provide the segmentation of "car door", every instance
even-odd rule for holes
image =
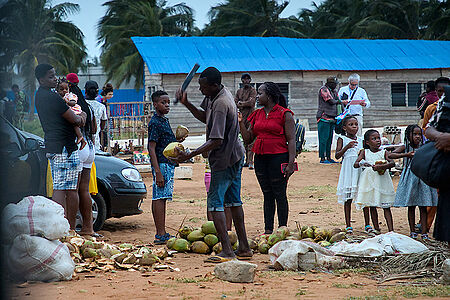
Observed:
[[[0,159],[2,163],[1,171],[1,190],[2,198],[4,203],[19,202],[24,196],[39,194],[39,187],[41,183],[40,168],[39,162],[37,158],[36,153],[32,152],[26,151],[25,146],[25,138],[8,122],[2,117],[0,117]]]

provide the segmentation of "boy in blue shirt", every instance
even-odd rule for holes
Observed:
[[[154,244],[163,244],[172,237],[165,229],[166,201],[171,201],[173,192],[174,174],[175,164],[167,159],[163,154],[163,151],[168,144],[177,141],[175,136],[170,126],[169,120],[165,116],[170,110],[170,100],[168,94],[164,91],[158,90],[151,95],[152,100],[155,112],[150,121],[148,127],[148,147],[152,168],[153,180],[152,213],[156,229]]]

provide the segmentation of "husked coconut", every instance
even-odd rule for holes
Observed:
[[[209,253],[210,250],[208,246],[205,242],[201,241],[196,241],[192,243],[191,250],[192,252],[201,254],[205,254]]]
[[[232,231],[228,231],[228,236],[231,244],[234,245],[238,240],[237,234],[236,233]]]

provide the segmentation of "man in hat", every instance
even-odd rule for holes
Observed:
[[[338,110],[337,106],[341,104],[336,89],[338,82],[335,77],[328,77],[325,85],[320,88],[318,95],[318,110],[316,116],[318,124],[319,151],[320,163],[325,164],[338,163],[331,158],[331,148],[333,137],[333,133],[336,122],[335,118],[338,114]],[[347,101],[342,102],[345,105]]]
[[[257,93],[255,88],[251,84],[251,77],[249,73],[245,73],[241,75],[242,87],[237,90],[235,97],[235,101],[238,108],[241,113],[246,126],[248,129],[250,124],[247,120],[248,116],[255,110],[256,98]],[[246,155],[246,161],[244,165],[245,167],[249,167],[250,170],[254,168],[253,162],[253,158],[254,154],[251,150],[252,144],[244,144]]]

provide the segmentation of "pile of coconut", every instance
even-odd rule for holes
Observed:
[[[330,230],[321,228],[314,226],[304,226],[291,232],[286,226],[281,226],[272,234],[263,234],[248,240],[250,247],[254,252],[258,252],[263,254],[267,254],[270,248],[277,243],[283,240],[301,240],[318,243],[321,247],[329,247],[334,243],[343,240],[347,238],[345,230],[338,228]],[[217,236],[217,232],[212,221],[208,221],[199,228],[195,229],[191,226],[183,226],[178,232],[179,238],[171,238],[167,243],[167,248],[181,252],[191,252],[203,254],[208,254],[212,252],[219,253],[222,251],[222,247]],[[238,239],[235,232],[229,231],[228,235],[234,251],[238,248]]]
[[[97,270],[104,271],[112,271],[116,269],[126,270],[131,268],[142,271],[146,271],[153,267],[164,265],[164,260],[168,260],[169,252],[164,248],[159,248],[155,249],[148,245],[135,245],[128,243],[124,243],[119,245],[107,243],[103,241],[98,241],[93,237],[86,238],[79,235],[72,230],[69,236],[64,237],[60,240],[68,247],[72,258],[75,263],[75,273],[89,272]],[[170,266],[165,267],[170,269]]]

